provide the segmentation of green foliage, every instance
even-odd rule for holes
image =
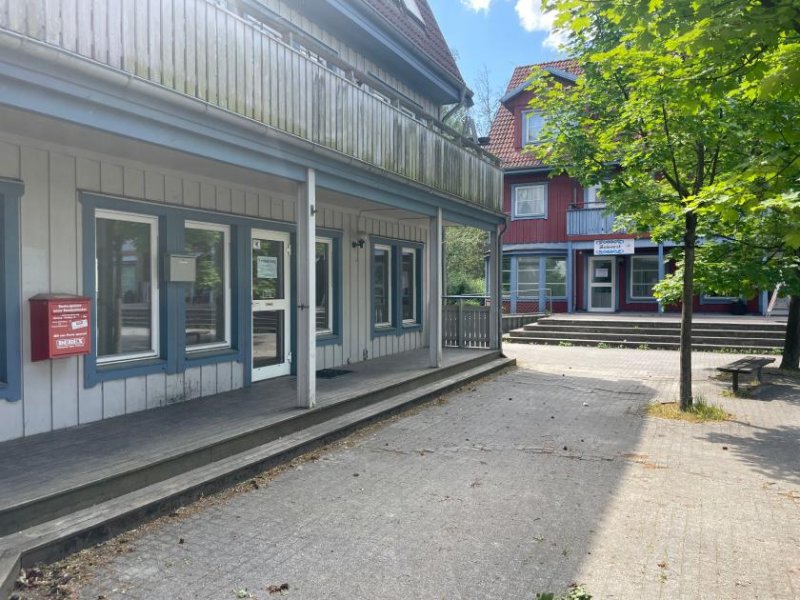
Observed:
[[[447,227],[445,237],[445,248],[447,295],[480,294],[485,293],[484,278],[484,257],[487,250],[487,236],[485,231],[469,227]]]

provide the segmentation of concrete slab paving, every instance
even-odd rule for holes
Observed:
[[[267,485],[214,502],[179,518],[167,518],[129,537],[124,553],[111,543],[84,555],[97,564],[76,592],[79,598],[235,598],[243,589],[257,599],[277,597],[267,587],[289,583],[282,596],[300,599],[464,598],[533,599],[538,592],[563,591],[571,582],[583,583],[596,598],[790,599],[800,597],[800,401],[797,380],[767,374],[768,384],[746,398],[730,398],[727,384],[711,379],[717,366],[735,359],[737,355],[695,353],[694,388],[708,400],[722,404],[736,418],[723,423],[695,424],[654,419],[643,414],[646,403],[676,399],[678,356],[676,352],[516,345],[505,350],[518,359],[519,368],[365,432],[277,475]]]

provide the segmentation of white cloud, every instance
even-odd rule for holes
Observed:
[[[461,4],[473,11],[478,12],[483,11],[488,12],[492,0],[461,0]]]
[[[551,11],[544,11],[541,4],[541,0],[517,0],[515,8],[522,26],[526,31],[533,32],[539,31],[549,33],[542,45],[549,48],[556,49],[566,40],[563,32],[558,30],[554,30],[553,26],[555,18],[555,12]]]

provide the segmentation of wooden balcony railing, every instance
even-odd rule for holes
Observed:
[[[502,173],[491,156],[469,142],[413,118],[209,0],[0,0],[0,33],[19,35],[98,62],[120,71],[208,103],[439,191],[497,211],[501,209]]]
[[[609,234],[614,232],[615,215],[611,214],[606,214],[606,210],[605,204],[599,205],[588,204],[581,208],[572,208],[567,211],[567,235],[586,235]]]

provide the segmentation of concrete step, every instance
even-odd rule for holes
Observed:
[[[515,360],[502,357],[492,357],[468,368],[424,384],[420,384],[380,400],[366,404],[287,434],[279,438],[197,468],[187,470],[167,479],[145,486],[92,506],[75,510],[58,518],[38,524],[0,539],[0,598],[10,594],[20,566],[26,567],[38,562],[52,561],[109,537],[142,521],[168,512],[201,496],[222,489],[306,452],[352,433],[359,428],[440,396],[466,384],[516,364]]]
[[[504,338],[504,342],[511,343],[536,344],[541,345],[570,345],[596,347],[602,343],[610,347],[640,348],[645,349],[679,350],[679,342],[661,341],[651,343],[634,341],[617,341],[611,342],[594,339],[571,339],[567,340],[555,338],[525,337],[510,335]],[[767,346],[749,346],[733,347],[729,345],[722,345],[702,343],[693,343],[692,348],[696,351],[726,351],[731,352],[773,354],[778,347],[773,345]]]
[[[633,330],[620,333],[614,333],[583,331],[542,331],[534,329],[522,329],[511,332],[513,336],[523,338],[527,337],[563,340],[584,339],[599,342],[604,341],[610,343],[614,343],[626,341],[654,344],[664,342],[679,343],[679,334],[656,334]],[[783,347],[783,337],[730,337],[714,335],[696,334],[692,336],[693,343],[737,347]]]
[[[249,428],[234,435],[223,432],[217,437],[204,439],[189,445],[174,448],[170,454],[162,456],[156,461],[138,461],[134,459],[118,466],[111,472],[95,480],[67,478],[61,487],[54,486],[45,494],[28,497],[11,504],[0,507],[0,536],[12,533],[118,496],[263,444],[385,399],[452,376],[462,371],[478,367],[495,359],[497,355],[487,354],[468,361],[440,368],[376,390],[356,395],[341,402],[320,406],[308,411],[296,411],[278,420],[254,424]]]
[[[611,318],[601,320],[548,318],[540,319],[535,326],[556,327],[575,327],[584,328],[593,327],[616,328],[657,329],[680,330],[680,321],[652,320],[624,320]],[[774,331],[785,332],[786,323],[782,322],[765,321],[759,322],[750,322],[732,323],[728,321],[718,322],[693,322],[693,329],[711,330],[762,331]]]
[[[550,332],[561,334],[586,332],[591,333],[613,335],[639,334],[658,335],[670,335],[677,336],[681,333],[679,328],[652,327],[627,327],[596,325],[588,326],[543,324],[524,325],[521,330],[533,332]],[[736,338],[741,337],[756,337],[760,338],[782,340],[785,334],[785,330],[774,330],[754,329],[750,330],[709,328],[695,325],[692,332],[696,335],[705,335]]]

